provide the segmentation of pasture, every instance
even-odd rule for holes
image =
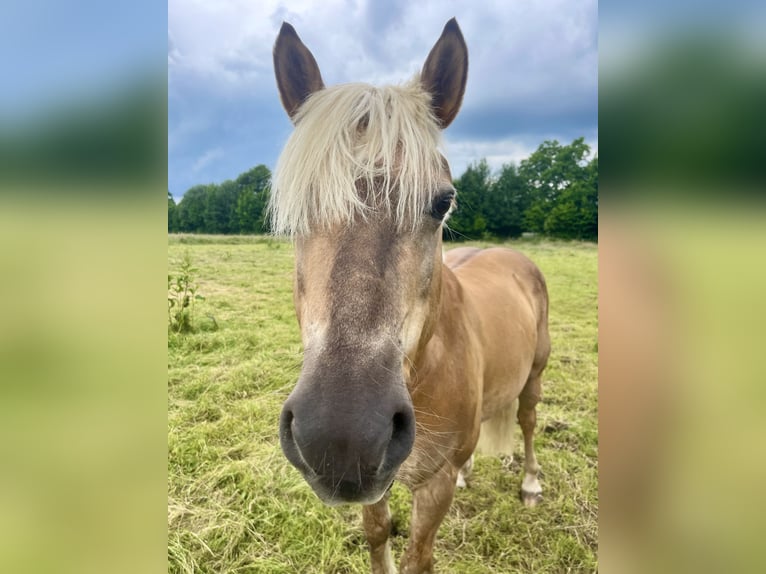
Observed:
[[[277,426],[280,408],[299,375],[301,360],[300,336],[292,305],[292,245],[288,242],[266,237],[170,235],[168,272],[175,275],[186,252],[195,266],[194,278],[203,299],[194,304],[195,333],[168,335],[168,572],[173,573],[368,573],[369,556],[361,524],[360,506],[325,507],[283,455],[279,445]],[[593,572],[597,569],[598,448],[597,423],[597,249],[595,243],[521,242],[508,244],[533,259],[546,276],[550,298],[551,359],[543,376],[543,398],[538,407],[537,455],[542,468],[543,502],[535,508],[525,508],[519,499],[523,445],[518,427],[514,462],[478,455],[468,488],[457,491],[450,510],[439,531],[435,551],[435,568],[442,573]],[[410,505],[409,491],[395,483],[390,501],[394,521],[393,550],[397,562],[407,541]]]

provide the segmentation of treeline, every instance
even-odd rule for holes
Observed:
[[[554,141],[547,141],[519,165],[507,164],[494,175],[485,160],[471,165],[454,183],[457,193],[458,208],[449,219],[445,237],[454,240],[488,238],[512,238],[531,233],[566,239],[598,240],[598,156],[588,159],[591,150],[582,137],[566,146]],[[266,209],[269,197],[270,171],[265,165],[259,165],[236,178],[219,184],[197,185],[188,190],[177,206],[168,192],[168,231],[173,232],[211,233],[216,234],[265,233],[269,231]]]
[[[177,205],[168,190],[168,232],[176,232],[219,234],[254,234],[265,233],[269,231],[266,209],[268,202],[271,173],[265,165],[259,165],[240,175],[234,180],[227,180],[220,184],[196,185],[187,191]]]
[[[547,141],[518,165],[507,164],[494,176],[484,160],[469,166],[454,183],[457,193],[458,208],[448,220],[449,231],[444,235],[452,239],[492,237],[507,238],[519,237],[524,233],[533,233],[565,239],[598,240],[598,156],[588,160],[590,149],[582,137],[567,145],[561,145],[556,141]]]

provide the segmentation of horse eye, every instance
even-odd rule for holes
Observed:
[[[440,220],[443,219],[450,209],[454,200],[455,195],[453,191],[449,191],[441,194],[436,197],[432,205],[431,212],[432,217]]]

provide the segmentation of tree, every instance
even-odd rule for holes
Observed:
[[[240,193],[238,197],[235,212],[239,227],[239,233],[256,233],[255,222],[258,217],[258,212],[257,199],[255,194],[250,188],[245,188]]]
[[[552,208],[545,219],[543,226],[544,231],[548,235],[565,239],[583,239],[581,206],[578,200],[581,184],[577,183],[568,188],[562,195],[561,200],[555,205]]]
[[[590,152],[590,148],[582,137],[574,140],[569,146],[561,146],[557,140],[546,141],[526,159],[521,162],[518,172],[529,192],[530,202],[524,214],[524,225],[529,231],[550,233],[551,229],[561,229],[562,224],[568,228],[563,222],[575,217],[571,207],[558,207],[546,230],[546,224],[553,211],[560,203],[566,190],[573,186],[586,183],[590,175],[586,158]],[[565,200],[571,204],[573,200],[572,192]],[[580,196],[585,191],[579,190]],[[580,208],[574,208],[575,213]]]
[[[237,180],[227,180],[219,184],[196,185],[188,190],[175,208],[176,218],[176,230],[190,232],[220,234],[241,233],[262,233],[268,231],[268,223],[266,219],[266,207],[269,200],[270,170],[264,165],[259,165],[237,176]],[[169,204],[169,212],[173,209]]]
[[[204,224],[206,207],[207,205],[208,185],[197,185],[187,190],[177,207],[178,211],[178,225],[180,231],[189,232],[204,232]]]
[[[244,173],[237,177],[236,182],[239,190],[239,194],[235,210],[240,233],[263,233],[269,231],[266,209],[269,201],[271,173],[267,167],[261,164]]]
[[[583,234],[582,239],[597,241],[598,237],[598,155],[596,154],[588,165],[583,201],[582,212],[582,226]]]
[[[487,212],[487,207],[489,199],[490,183],[490,168],[483,158],[481,161],[470,165],[459,179],[453,182],[457,192],[457,208],[450,217],[447,225],[450,230],[459,236],[471,239],[481,237],[487,230],[488,223]]]
[[[204,229],[205,233],[219,234],[236,233],[239,227],[235,217],[235,211],[238,191],[236,183],[232,180],[227,180],[219,185],[210,185],[207,194],[204,221]]]
[[[264,191],[268,189],[270,185],[271,173],[267,166],[260,164],[253,168],[239,175],[236,179],[236,183],[240,190],[247,188],[252,190],[256,194]]]
[[[453,183],[457,191],[457,208],[449,218],[445,238],[517,237],[527,230],[567,239],[598,240],[598,155],[587,161],[590,149],[581,137],[567,145],[562,145],[555,141],[546,141],[518,166],[506,164],[494,178],[485,159],[468,166],[464,173]],[[187,191],[177,205],[168,191],[168,230],[203,233],[263,233],[269,231],[267,208],[269,201],[271,172],[262,164],[220,184],[196,185]]]
[[[266,211],[269,199],[269,190],[267,189],[257,194],[247,187],[240,193],[235,210],[236,217],[239,224],[239,233],[265,233],[269,231],[268,219]]]
[[[597,240],[598,228],[598,160],[595,156],[584,168],[584,177],[572,183],[561,192],[558,202],[554,205],[544,222],[544,230],[548,235],[568,239]]]
[[[167,220],[168,232],[171,233],[178,231],[178,210],[176,204],[172,195],[168,189],[168,215]]]
[[[523,222],[524,213],[529,206],[530,200],[528,191],[514,164],[506,164],[502,168],[499,176],[490,186],[486,203],[487,231],[492,234],[499,237],[519,237],[524,229]]]

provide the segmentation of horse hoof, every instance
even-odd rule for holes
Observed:
[[[521,490],[521,497],[525,507],[534,507],[541,502],[543,497],[541,492],[528,492]]]

